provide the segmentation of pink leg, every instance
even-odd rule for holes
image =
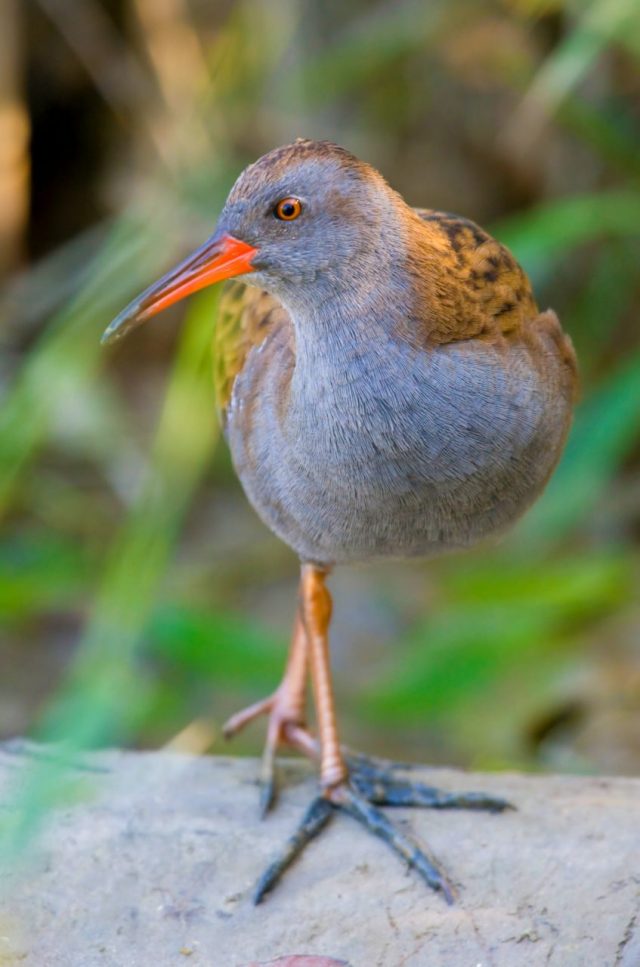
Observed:
[[[230,738],[259,716],[267,713],[269,718],[261,771],[261,804],[263,813],[269,810],[275,795],[274,767],[276,752],[281,745],[288,745],[313,758],[317,757],[317,742],[306,728],[305,715],[307,670],[308,660],[307,636],[298,610],[295,618],[290,650],[284,675],[281,683],[272,695],[233,715],[225,724],[223,731],[226,738]]]
[[[327,570],[305,563],[301,573],[301,611],[307,635],[313,689],[320,745],[320,776],[323,789],[328,791],[346,782],[348,772],[339,742],[329,658],[328,632],[332,610],[331,598],[325,583]]]

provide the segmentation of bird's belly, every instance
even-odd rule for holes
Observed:
[[[290,398],[286,404],[263,372],[247,369],[234,392],[240,401],[253,400],[251,420],[236,404],[230,409],[229,440],[235,465],[249,500],[269,527],[305,560],[328,564],[377,558],[429,555],[451,548],[465,546],[507,527],[524,512],[541,490],[557,460],[568,426],[569,410],[553,391],[543,390],[525,355],[506,369],[493,353],[479,360],[478,353],[456,346],[435,354],[426,367],[422,359],[392,375],[388,370],[367,375],[365,396],[352,384],[332,385],[331,395],[311,389],[312,398]]]

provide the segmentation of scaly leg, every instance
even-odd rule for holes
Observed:
[[[299,609],[295,617],[290,650],[284,675],[281,683],[272,695],[235,714],[225,724],[223,730],[225,738],[230,738],[259,716],[265,714],[269,715],[267,734],[260,775],[260,802],[262,815],[266,814],[273,803],[276,795],[275,758],[278,748],[284,744],[294,747],[306,755],[314,757],[316,753],[316,741],[306,729],[305,720],[306,688],[308,662],[307,651],[307,639]]]
[[[320,747],[320,782],[326,798],[330,798],[330,791],[347,781],[348,771],[339,742],[329,658],[328,632],[332,611],[332,601],[325,583],[327,571],[306,563],[302,568],[300,586],[300,611],[306,634]]]

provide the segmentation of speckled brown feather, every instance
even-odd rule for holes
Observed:
[[[224,425],[235,379],[242,369],[247,356],[251,348],[259,346],[270,333],[277,329],[291,326],[289,315],[276,298],[261,290],[238,282],[230,282],[225,288],[220,304],[213,343],[214,375],[217,405]]]
[[[408,269],[420,298],[421,313],[408,321],[401,336],[420,348],[472,339],[497,341],[506,336],[536,341],[550,339],[559,350],[567,366],[567,396],[573,398],[576,369],[575,354],[570,340],[562,330],[555,314],[550,311],[540,314],[526,274],[507,249],[471,220],[450,213],[426,209],[408,210],[419,217],[409,220],[408,231],[414,238]],[[256,288],[235,282],[227,285],[221,301],[214,342],[214,360],[217,403],[224,420],[235,380],[251,348],[259,346],[269,333],[281,327],[293,328],[289,315],[276,298]],[[285,154],[281,162],[286,165],[288,158]]]
[[[489,337],[519,331],[539,313],[526,274],[507,249],[471,220],[445,212],[417,209],[414,213],[420,217],[411,227],[416,242],[411,246],[410,268],[417,290],[421,292],[426,313],[424,337],[427,343],[443,344],[462,339]]]

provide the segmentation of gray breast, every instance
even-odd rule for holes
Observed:
[[[507,355],[491,347],[457,343],[418,353],[406,344],[391,341],[327,365],[296,367],[287,398],[283,400],[279,378],[288,350],[285,343],[253,351],[235,385],[229,420],[229,440],[236,469],[250,501],[269,527],[304,559],[326,564],[388,556],[428,555],[456,546],[466,546],[513,523],[539,494],[559,456],[568,426],[569,408],[559,397],[553,372],[541,380],[524,346],[511,346]],[[255,401],[252,420],[237,419],[238,409],[247,398]]]

